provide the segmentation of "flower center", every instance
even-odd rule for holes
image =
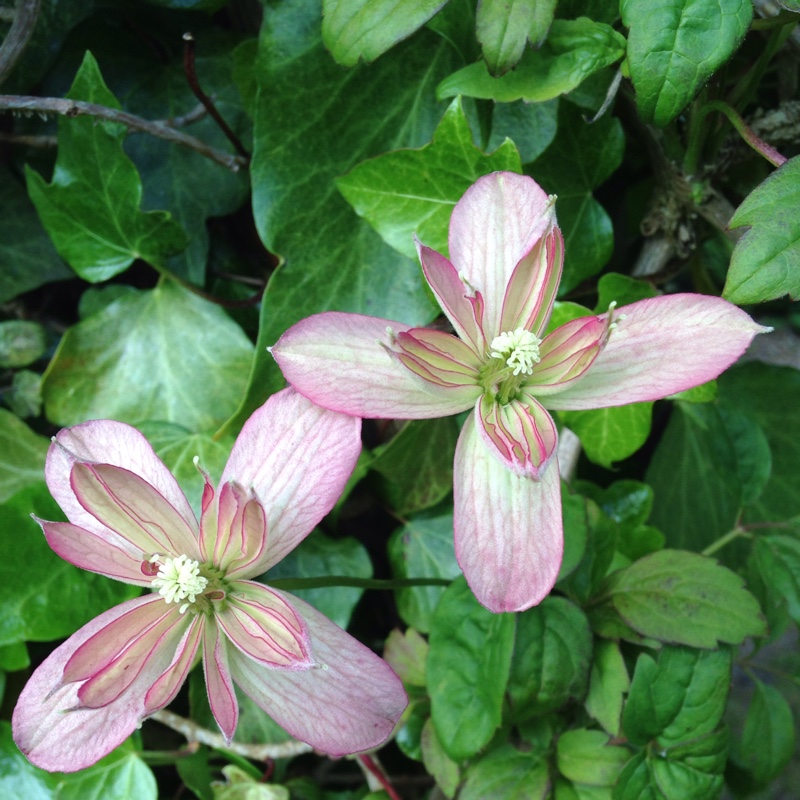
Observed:
[[[181,606],[180,613],[184,613],[188,607],[196,601],[197,595],[202,593],[208,585],[208,579],[200,574],[200,562],[191,559],[185,555],[175,557],[168,557],[161,562],[156,577],[152,580],[151,584],[164,598],[167,603],[188,601]],[[156,555],[150,560],[154,562],[161,561],[162,556]]]
[[[490,357],[503,359],[508,367],[513,369],[513,376],[518,376],[521,372],[529,376],[533,371],[534,364],[540,362],[539,347],[542,340],[531,332],[521,327],[513,331],[503,333],[493,339],[490,346],[491,350]]]

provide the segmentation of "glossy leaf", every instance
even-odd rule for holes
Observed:
[[[795,157],[780,167],[746,197],[734,214],[729,224],[730,228],[750,227],[734,249],[723,295],[732,302],[739,304],[762,302],[780,297],[788,293],[793,300],[800,296],[800,278],[797,273],[796,265],[800,252],[800,226],[798,211],[800,207],[800,157]]]
[[[493,614],[478,604],[463,578],[458,578],[444,593],[432,618],[427,673],[433,723],[442,746],[451,758],[457,761],[472,757],[487,744],[500,724],[503,699],[508,679],[514,640],[514,617],[509,614]],[[462,724],[468,719],[469,725]]]
[[[511,139],[518,149],[523,164],[531,162],[544,152],[554,139],[557,131],[558,99],[538,103],[527,103],[520,101],[509,103],[495,103],[492,110],[492,124],[487,149],[493,151],[500,147],[507,139]]]
[[[5,720],[0,720],[0,795],[6,800],[54,800],[58,777],[32,765],[18,749],[12,738],[11,723]]]
[[[611,576],[606,591],[622,618],[642,635],[663,641],[703,648],[714,648],[720,641],[739,645],[746,637],[765,635],[766,627],[756,600],[744,587],[744,582],[738,575],[719,565],[712,559],[684,551],[662,550],[647,556]]]
[[[464,785],[459,796],[459,800],[483,800],[488,797],[497,800],[547,800],[551,785],[546,762],[538,752],[522,752],[507,744],[492,751],[469,767]]]
[[[134,424],[146,420],[162,420],[176,423],[193,432],[212,431],[234,411],[245,388],[253,350],[242,330],[218,307],[165,279],[154,290],[125,296],[68,330],[46,373],[43,389],[47,416],[59,425],[72,425],[91,418],[112,418]]]
[[[508,141],[502,142],[492,154],[487,156],[473,144],[473,136],[459,100],[455,100],[449,107],[434,133],[432,142],[418,150],[401,150],[385,154],[359,164],[346,175],[336,181],[336,186],[358,214],[369,222],[389,245],[410,258],[417,259],[414,234],[427,246],[446,254],[450,216],[456,203],[477,178],[490,172],[501,170],[521,172],[520,157],[514,145]]]
[[[5,502],[20,490],[43,481],[45,459],[49,443],[46,438],[35,433],[15,415],[4,409],[0,409],[0,503]]]
[[[622,0],[620,7],[623,23],[629,30],[627,58],[635,90],[638,108],[645,120],[663,126],[673,120],[685,107],[713,73],[728,60],[747,32],[752,16],[752,7],[749,0],[721,0],[711,3],[706,0],[668,0],[655,6],[648,0]]]
[[[62,117],[59,123],[59,154],[52,183],[47,184],[41,176],[30,168],[26,170],[29,194],[50,237],[59,253],[83,279],[93,282],[103,281],[123,271],[139,257],[155,265],[162,265],[166,257],[182,250],[187,244],[186,234],[178,223],[163,211],[145,212],[141,211],[142,185],[136,168],[121,148],[126,128],[118,123],[100,123],[88,117],[72,119]],[[119,109],[119,103],[106,87],[93,56],[87,54],[68,96]]]
[[[800,541],[793,536],[779,535],[769,535],[756,538],[751,556],[752,562],[758,571],[766,588],[768,597],[778,604],[785,605],[791,618],[796,621],[800,621]]]
[[[353,66],[361,59],[368,62],[374,60],[397,43],[410,35],[420,27],[443,6],[446,0],[372,0],[323,0],[323,15],[322,35],[326,46],[337,61],[346,66]]]

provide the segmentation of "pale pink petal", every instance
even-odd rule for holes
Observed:
[[[172,662],[146,693],[144,707],[144,714],[149,715],[169,704],[178,693],[194,663],[207,619],[204,614],[197,614],[192,616],[189,626],[178,645]]]
[[[449,260],[434,250],[423,245],[415,238],[419,257],[424,275],[440,306],[450,321],[457,334],[477,353],[485,351],[486,345],[482,329],[483,301],[475,296],[473,290],[464,283]]]
[[[57,522],[49,522],[37,519],[51,548],[63,559],[83,569],[131,584],[142,586],[150,586],[154,576],[142,570],[143,561],[140,549],[131,547],[129,542],[110,531],[95,533],[69,523]]]
[[[506,404],[496,403],[485,394],[476,406],[475,414],[477,429],[485,445],[500,461],[504,467],[519,475],[538,479],[541,470],[545,470],[557,447],[557,429],[550,415],[536,400],[522,396]]]
[[[232,649],[230,654],[231,670],[235,681],[256,703],[294,737],[329,755],[337,757],[378,747],[387,740],[407,705],[407,699],[402,684],[388,664],[306,603],[290,595],[285,595],[306,622],[310,637],[312,655],[317,667],[303,671],[269,670]]]
[[[88,623],[54,651],[36,670],[20,694],[12,719],[14,740],[33,764],[51,772],[72,772],[92,765],[128,738],[144,717],[144,696],[160,673],[148,669],[139,674],[127,691],[113,703],[98,709],[84,709],[69,711],[79,705],[77,694],[81,683],[72,683],[60,686],[65,665],[82,644],[137,606],[152,602],[152,596],[148,595],[116,606]]]
[[[472,386],[476,397],[480,392],[478,385],[478,374],[482,361],[466,344],[453,335],[440,331],[421,328],[415,328],[397,335],[396,344],[397,358],[410,370],[426,380],[444,387],[459,386]]]
[[[509,280],[504,297],[500,327],[501,332],[510,332],[522,327],[540,336],[546,326],[551,314],[563,268],[564,244],[560,230],[556,227],[536,243],[530,252],[521,259],[515,268]]]
[[[478,179],[465,193],[456,205],[451,218],[449,234],[450,259],[459,275],[482,294],[485,305],[483,330],[488,341],[501,333],[500,325],[501,313],[507,285],[517,264],[555,224],[554,201],[529,177],[507,172],[496,172]]]
[[[457,413],[470,407],[474,401],[470,387],[446,388],[427,383],[405,367],[391,351],[396,334],[410,330],[412,326],[380,318],[335,312],[327,312],[304,319],[285,332],[271,351],[288,381],[302,394],[325,408],[357,416],[371,418],[412,419],[434,418]]]
[[[339,497],[357,461],[361,447],[359,418],[322,409],[290,388],[274,395],[249,418],[238,437],[222,476],[222,483],[233,481],[253,492],[267,515],[267,546],[262,556],[242,567],[234,566],[227,574],[228,579],[251,577],[265,571],[280,560],[302,540],[331,509]],[[255,538],[247,543],[247,556],[255,556],[262,543]]]
[[[312,664],[307,630],[303,621],[282,595],[262,584],[246,581],[238,581],[231,585],[226,601],[217,612],[216,616],[219,626],[234,646],[250,658],[268,667],[296,670],[309,668]]]
[[[174,477],[156,455],[144,436],[130,425],[110,420],[95,420],[62,430],[57,435],[49,448],[46,465],[46,480],[52,495],[72,523],[100,534],[104,527],[80,505],[70,485],[70,474],[75,460],[96,464],[109,464],[130,470],[155,488],[178,512],[195,532],[198,526],[192,509]]]
[[[542,402],[547,408],[567,410],[593,409],[659,399],[714,379],[741,356],[755,335],[770,330],[755,323],[745,312],[721,298],[689,294],[678,294],[642,300],[613,312],[616,324],[605,347],[581,379],[557,394],[545,397]]]
[[[105,528],[112,530],[138,548],[146,558],[156,553],[174,555],[185,554],[198,561],[201,557],[197,537],[185,519],[162,494],[135,473],[123,468],[106,464],[92,464],[75,461],[71,475],[71,488],[82,507]]]
[[[238,723],[238,705],[229,664],[227,640],[220,633],[216,624],[207,624],[204,631],[203,644],[203,666],[209,703],[215,719],[227,741],[231,741]]]
[[[456,452],[454,483],[454,524],[456,557],[475,596],[485,607],[494,612],[520,611],[542,602],[557,579],[563,552],[563,539],[559,473],[556,458],[552,459],[538,480],[518,475],[503,466],[487,448],[477,432],[474,416],[470,416],[462,429]]]

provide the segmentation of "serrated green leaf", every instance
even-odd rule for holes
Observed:
[[[528,102],[540,102],[552,99],[572,90],[595,72],[618,61],[625,53],[625,39],[610,26],[582,17],[576,20],[554,20],[545,42],[539,50],[529,49],[525,52],[516,69],[494,79],[483,61],[463,68],[442,81],[437,90],[438,96],[444,98],[461,95],[504,102],[510,102],[522,99]]]
[[[371,578],[373,574],[372,564],[364,546],[354,538],[332,539],[316,529],[262,578],[267,581],[279,578],[314,577],[338,575],[362,578]],[[312,605],[342,628],[347,628],[354,608],[365,590],[355,587],[337,587],[293,590],[294,594]]]
[[[702,648],[713,648],[720,642],[739,644],[748,636],[763,636],[767,631],[756,600],[745,588],[741,578],[712,559],[684,551],[662,550],[644,557],[610,578],[608,591],[614,606],[626,622],[643,635],[662,641]]]
[[[482,0],[478,5],[476,13],[476,36],[482,47],[483,55],[491,73],[495,75],[503,74],[516,65],[522,55],[528,40],[537,46],[544,40],[553,20],[557,0]]]
[[[639,654],[623,716],[623,729],[627,738],[634,744],[643,745],[652,740],[657,740],[661,748],[669,748],[689,740],[695,740],[714,731],[720,724],[727,700],[731,667],[731,655],[726,649],[706,651],[674,647],[663,647],[656,660],[646,653]]]
[[[502,705],[509,673],[514,642],[514,616],[510,614],[493,614],[479,604],[472,594],[463,578],[458,578],[447,588],[437,607],[431,623],[427,675],[432,717],[440,742],[449,756],[456,761],[472,757],[489,742],[501,722]]]
[[[13,536],[0,536],[0,607],[4,608],[0,621],[0,644],[10,644],[23,641],[48,641],[68,636],[91,619],[116,604],[136,596],[140,589],[77,568],[59,558],[49,547],[38,524],[31,518],[31,514],[50,520],[64,519],[43,482],[20,491],[9,501],[0,506],[0,530],[14,532]]]
[[[652,422],[652,402],[643,402],[622,406],[583,411],[567,411],[559,412],[559,416],[565,426],[571,429],[579,438],[587,456],[593,462],[610,469],[614,462],[627,458],[638,450],[648,440]]]
[[[694,769],[682,763],[666,759],[651,759],[650,764],[652,779],[665,800],[708,800],[719,797],[724,782],[722,775],[715,775]]]
[[[434,779],[441,792],[448,798],[453,798],[460,781],[460,772],[459,765],[450,758],[444,750],[439,740],[430,717],[423,727],[421,735],[421,750],[424,767]]]
[[[385,478],[384,487],[386,498],[398,515],[406,516],[436,505],[452,491],[454,455],[459,429],[454,416],[429,420],[409,421],[389,443],[374,451],[370,467]]]
[[[754,692],[746,718],[737,760],[752,774],[758,785],[765,785],[779,775],[791,760],[795,750],[795,727],[791,708],[779,690],[756,679]]]
[[[592,192],[611,176],[621,163],[625,145],[625,139],[619,119],[607,115],[590,125],[585,121],[579,109],[563,101],[559,106],[558,133],[550,146],[529,168],[532,175],[547,191],[557,195],[556,211],[565,240],[565,258],[563,275],[559,290],[562,295],[599,271],[610,258],[613,248],[613,231],[611,221],[604,209],[594,198]]]
[[[389,555],[394,575],[399,578],[421,577],[438,578],[454,578],[461,573],[455,557],[453,541],[453,518],[450,514],[433,517],[421,517],[411,520],[393,534],[389,543]],[[431,631],[431,617],[444,591],[443,587],[430,586],[399,589],[395,592],[399,614],[407,624],[424,633]]]
[[[610,744],[611,738],[605,732],[586,729],[573,729],[565,732],[559,738],[557,748],[557,765],[560,773],[573,782],[609,788],[615,784],[620,772],[630,757],[630,750]]]
[[[611,641],[597,641],[595,644],[588,691],[585,702],[586,711],[603,726],[606,731],[615,737],[619,735],[624,696],[630,687],[630,678],[617,642]]]
[[[123,271],[139,257],[155,265],[162,265],[166,257],[182,250],[188,241],[183,228],[164,211],[141,212],[142,185],[136,168],[121,148],[126,128],[118,123],[99,123],[91,118],[59,119],[59,152],[52,182],[48,185],[38,173],[26,167],[29,194],[50,237],[59,253],[82,278],[91,282],[103,281]],[[67,97],[92,102],[118,109],[120,104],[105,86],[94,58],[88,52]]]
[[[20,490],[42,482],[44,478],[44,466],[49,443],[46,438],[35,433],[15,415],[4,409],[0,409],[0,503],[4,503]]]
[[[538,606],[517,615],[517,627],[510,675],[507,689],[514,721],[519,721],[557,709],[573,699],[579,699],[585,694],[592,652],[592,639],[590,627],[582,611],[566,599],[558,597],[548,597]]]
[[[0,795],[6,800],[53,800],[58,777],[32,765],[19,750],[13,740],[10,721],[0,720]]]
[[[46,236],[35,210],[22,186],[5,167],[0,167],[0,205],[4,209],[0,219],[0,303],[5,303],[22,293],[34,289],[43,284],[73,277],[72,273],[61,260],[52,244]]]
[[[725,63],[739,45],[747,31],[752,17],[752,6],[749,0],[669,0],[655,5],[649,0],[622,0],[620,7],[623,23],[629,30],[627,60],[636,93],[637,106],[646,121],[663,127],[677,116],[716,70]]]
[[[735,212],[729,224],[729,228],[750,227],[734,248],[723,294],[730,301],[739,304],[762,302],[780,297],[788,293],[793,300],[800,296],[800,277],[796,266],[800,255],[800,156],[791,159],[775,171],[748,196]]]
[[[751,562],[760,575],[768,596],[777,604],[784,605],[792,619],[800,622],[800,542],[796,537],[777,535],[759,536],[755,542],[751,556]]]
[[[113,418],[133,424],[147,420],[161,420],[176,423],[193,432],[213,432],[235,409],[245,389],[253,348],[243,331],[218,307],[166,279],[161,281],[155,289],[122,298],[67,331],[44,377],[43,392],[47,417],[57,424],[71,425],[93,418]]]
[[[346,175],[336,180],[336,186],[358,214],[369,222],[389,245],[410,258],[417,259],[414,234],[425,244],[442,253],[448,253],[448,228],[453,207],[469,187],[481,176],[499,170],[522,172],[519,154],[512,142],[505,141],[488,157],[474,145],[471,131],[458,98],[450,105],[434,133],[431,143],[418,150],[400,150],[382,155],[358,165]]]
[[[464,785],[459,795],[459,800],[483,800],[488,797],[497,800],[545,800],[549,795],[550,785],[547,764],[538,752],[522,752],[507,744],[494,750],[469,767]]]
[[[323,0],[323,15],[322,36],[326,46],[337,61],[346,66],[354,66],[361,59],[367,62],[373,61],[400,41],[406,38],[423,25],[443,6],[446,0],[377,0]]]

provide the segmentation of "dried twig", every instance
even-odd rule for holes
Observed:
[[[32,35],[42,0],[18,0],[16,12],[11,27],[0,48],[0,85],[13,69],[27,45]]]

